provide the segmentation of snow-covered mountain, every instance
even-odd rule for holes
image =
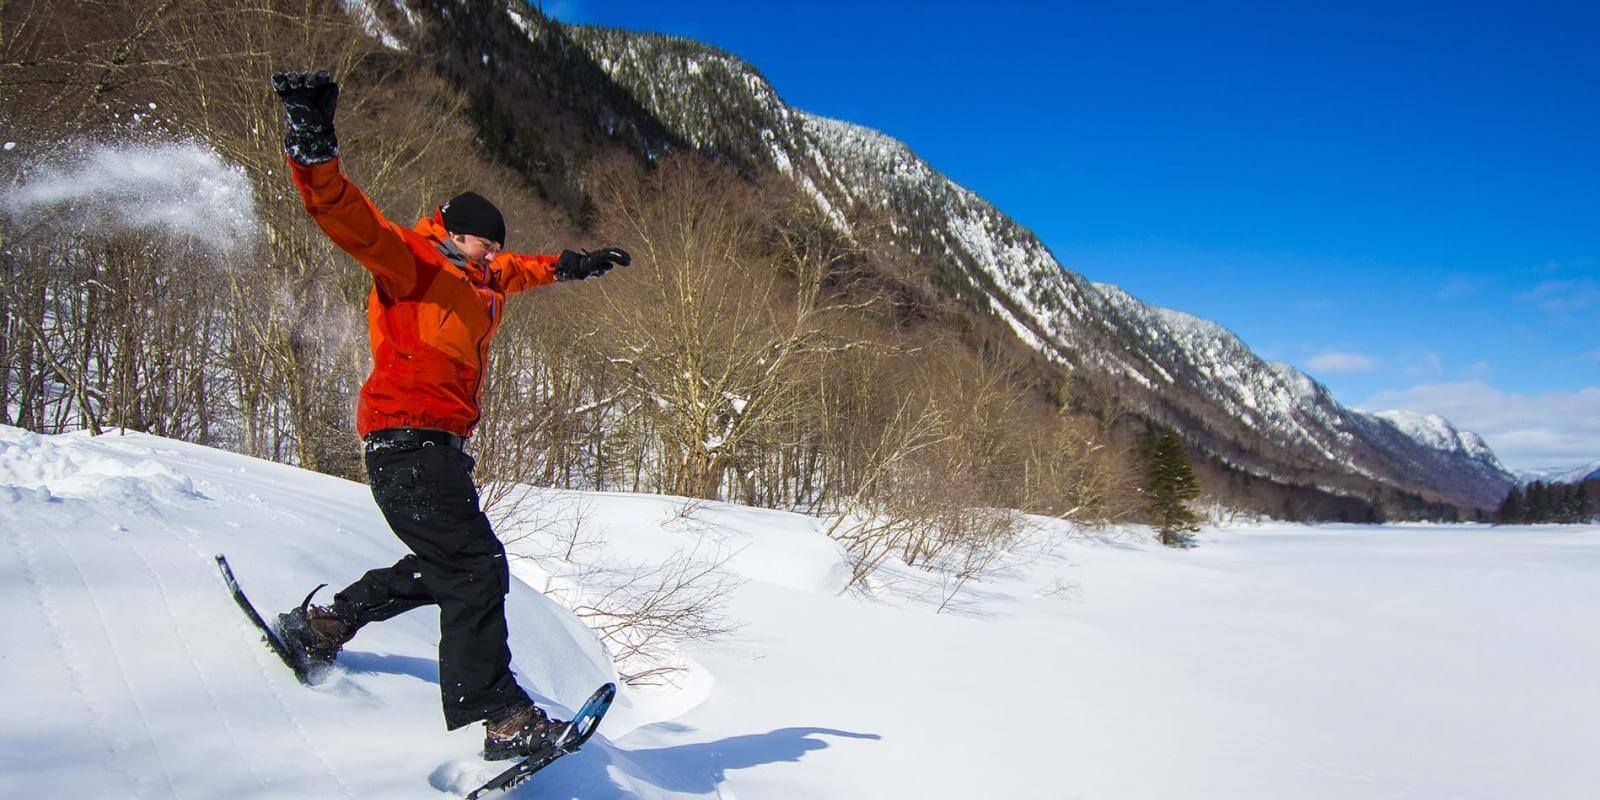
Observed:
[[[1600,479],[1600,460],[1596,460],[1577,467],[1552,467],[1528,470],[1514,470],[1519,482],[1524,485],[1537,481],[1545,483],[1563,483],[1572,484],[1594,479]]]
[[[977,311],[997,315],[1026,343],[1144,415],[1175,425],[1195,445],[1225,463],[1261,476],[1366,497],[1373,482],[1462,505],[1492,507],[1515,481],[1476,435],[1438,433],[1449,424],[1421,424],[1405,414],[1367,415],[1344,408],[1317,381],[1287,365],[1266,363],[1227,329],[1191,315],[1149,305],[1113,285],[1091,283],[1058,262],[1040,239],[981,197],[945,177],[901,142],[862,126],[812,115],[788,106],[752,65],[690,39],[578,26],[567,30],[605,72],[674,135],[692,146],[748,163],[769,166],[793,180],[841,230],[849,231],[852,219],[866,216],[885,221],[896,244],[940,272],[939,279]]]

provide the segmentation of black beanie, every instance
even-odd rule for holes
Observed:
[[[505,242],[505,224],[502,214],[490,201],[471,191],[457,195],[441,207],[444,225],[447,231],[453,234],[463,234],[479,236],[494,241],[504,248]]]

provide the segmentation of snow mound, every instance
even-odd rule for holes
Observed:
[[[0,483],[14,500],[25,491],[44,503],[55,497],[85,499],[119,500],[127,504],[137,500],[142,508],[156,502],[178,504],[196,498],[193,482],[186,474],[148,457],[90,444],[80,436],[42,437],[16,428],[0,427]]]

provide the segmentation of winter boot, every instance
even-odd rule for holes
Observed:
[[[278,617],[279,632],[288,648],[302,659],[308,669],[321,669],[332,665],[336,655],[345,643],[352,639],[358,627],[336,614],[328,607],[311,605],[311,599],[325,584],[312,589],[300,606]]]
[[[549,747],[557,746],[569,727],[568,721],[551,718],[535,705],[529,704],[512,707],[505,712],[486,720],[484,755],[486,760],[493,761],[526,757]]]

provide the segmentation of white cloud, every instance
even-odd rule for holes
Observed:
[[[1506,465],[1529,469],[1554,466],[1573,466],[1600,458],[1600,386],[1590,386],[1576,391],[1533,394],[1508,393],[1480,380],[1430,384],[1379,392],[1359,404],[1366,409],[1401,409],[1442,415],[1461,428],[1481,434]]]
[[[1440,356],[1434,352],[1424,352],[1420,358],[1420,362],[1406,368],[1405,373],[1409,376],[1417,378],[1436,378],[1444,375],[1444,365]]]
[[[1311,370],[1324,373],[1333,373],[1364,372],[1371,371],[1375,366],[1375,361],[1371,357],[1358,353],[1331,351],[1323,351],[1310,357],[1306,363]]]
[[[1524,271],[1539,274],[1560,274],[1566,272],[1585,270],[1596,263],[1596,259],[1590,255],[1576,258],[1563,260],[1559,259],[1548,259],[1543,262],[1528,267]]]
[[[1577,279],[1544,281],[1530,291],[1520,296],[1520,300],[1537,304],[1543,310],[1557,314],[1580,312],[1600,308],[1600,281],[1589,277],[1582,277]]]

